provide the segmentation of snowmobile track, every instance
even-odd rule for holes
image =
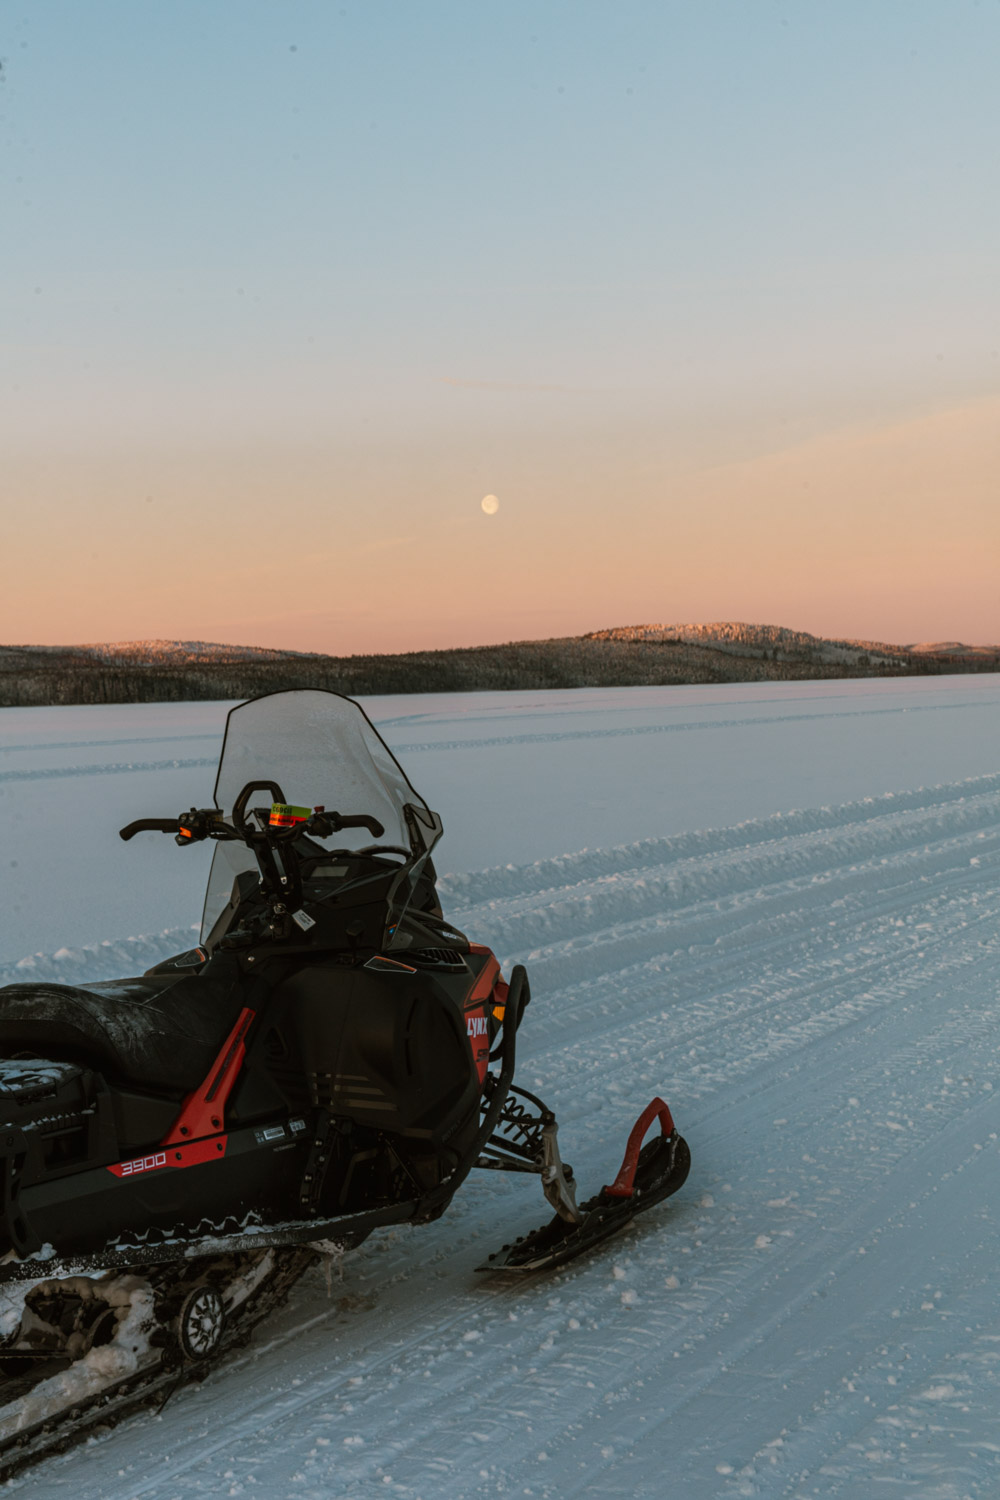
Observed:
[[[52,1456],[69,1451],[94,1434],[95,1430],[110,1430],[130,1416],[158,1400],[161,1406],[184,1385],[203,1381],[229,1353],[247,1342],[256,1326],[283,1304],[295,1282],[318,1256],[307,1247],[287,1254],[281,1270],[269,1281],[262,1294],[231,1323],[212,1357],[196,1362],[172,1360],[163,1365],[131,1374],[76,1404],[68,1416],[43,1420],[24,1429],[0,1445],[0,1483]]]

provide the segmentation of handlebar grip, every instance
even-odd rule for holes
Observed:
[[[179,822],[177,818],[169,819],[163,819],[148,818],[134,821],[120,830],[119,835],[123,841],[128,841],[137,834],[144,831],[151,831],[177,834],[179,830]]]
[[[375,838],[381,838],[385,832],[384,825],[371,815],[349,815],[338,817],[339,828],[347,828],[362,827],[368,829]]]

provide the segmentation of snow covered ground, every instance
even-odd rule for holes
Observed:
[[[445,817],[445,909],[504,958],[528,962],[535,996],[523,1030],[521,1078],[556,1106],[564,1151],[587,1189],[611,1178],[632,1118],[653,1092],[663,1091],[693,1149],[686,1189],[619,1239],[559,1274],[510,1282],[473,1274],[487,1252],[545,1217],[536,1184],[486,1175],[470,1183],[440,1224],[374,1236],[331,1275],[313,1274],[247,1350],[166,1406],[11,1484],[40,1500],[186,1500],[190,1497],[518,1496],[865,1497],[889,1492],[929,1500],[1000,1495],[1000,1239],[997,1202],[1000,1060],[1000,679],[963,677],[916,681],[384,699],[369,706],[418,786]],[[122,845],[104,832],[131,817],[207,801],[222,705],[3,712],[0,775],[16,921],[3,928],[5,973],[106,974],[173,945],[197,913],[171,865],[196,884],[198,851],[178,851],[169,839]],[[49,956],[15,968],[36,947]]]
[[[659,837],[993,772],[1000,768],[1000,691],[993,675],[918,679],[414,696],[365,699],[366,706],[428,802],[443,815],[446,833],[436,858],[440,871],[460,872]],[[149,833],[123,845],[116,832],[127,821],[210,804],[227,703],[1,710],[0,715],[0,814],[5,834],[1,868],[0,969],[29,955],[179,928],[198,921],[209,852],[204,846],[179,851],[170,839]],[[119,971],[115,955],[106,955],[109,978]]]

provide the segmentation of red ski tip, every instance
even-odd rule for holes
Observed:
[[[625,1198],[632,1196],[635,1176],[640,1152],[646,1134],[654,1119],[659,1118],[663,1137],[670,1137],[674,1132],[674,1125],[669,1107],[661,1098],[655,1097],[639,1117],[629,1136],[622,1165],[613,1183],[602,1190],[609,1196]]]

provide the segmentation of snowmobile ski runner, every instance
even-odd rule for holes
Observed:
[[[550,1223],[490,1256],[478,1271],[534,1271],[550,1268],[576,1257],[621,1229],[636,1216],[679,1190],[688,1176],[691,1155],[685,1141],[677,1134],[668,1106],[656,1097],[642,1114],[630,1134],[622,1166],[613,1183],[578,1208],[570,1171],[552,1154],[542,1169],[543,1186],[557,1210]],[[661,1122],[661,1134],[643,1145],[645,1134],[656,1118]],[[549,1192],[549,1183],[558,1184],[554,1192]],[[489,1160],[480,1165],[500,1165]]]
[[[431,854],[443,830],[359,705],[333,692],[309,690],[265,695],[229,711],[212,805],[170,818],[143,818],[120,830],[123,840],[147,831],[172,833],[179,845],[214,842],[199,945],[135,978],[81,985],[15,984],[0,990],[0,1477],[204,1371],[279,1303],[319,1253],[356,1247],[377,1227],[437,1219],[473,1167],[533,1173],[555,1213],[551,1223],[494,1256],[480,1270],[530,1271],[562,1263],[590,1248],[683,1185],[691,1158],[665,1104],[656,1098],[637,1122],[616,1181],[578,1207],[572,1170],[560,1158],[555,1117],[540,1099],[515,1085],[516,1038],[531,993],[523,966],[504,979],[495,955],[450,924],[441,912]],[[661,1134],[642,1145],[655,1119]]]

